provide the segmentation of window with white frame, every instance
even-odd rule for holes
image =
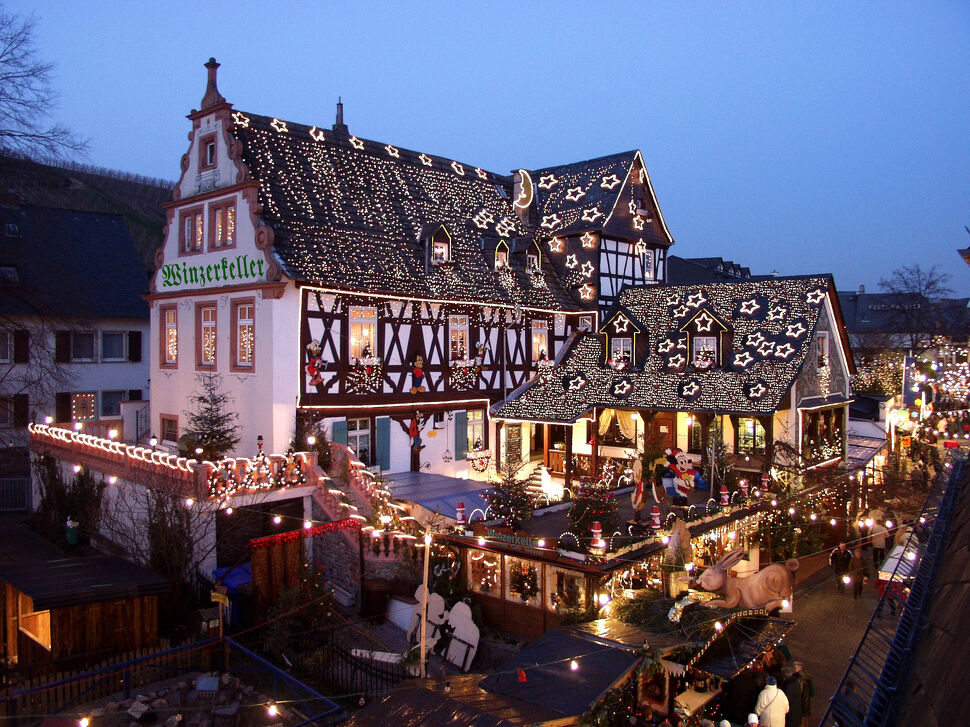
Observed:
[[[631,337],[614,337],[610,339],[610,361],[617,362],[628,363],[632,361],[633,349]]]
[[[359,460],[367,465],[371,465],[370,426],[370,422],[369,418],[347,418],[347,432],[348,446],[356,453]]]
[[[234,307],[236,320],[235,324],[236,328],[235,367],[252,367],[254,362],[255,327],[254,312],[254,304],[246,302],[240,303]]]
[[[540,268],[540,259],[538,254],[534,253],[527,253],[527,264],[528,270],[534,272],[538,272]]]
[[[95,334],[92,332],[75,332],[71,334],[71,361],[95,361]]]
[[[101,356],[103,361],[120,361],[125,360],[126,356],[125,347],[126,334],[123,332],[101,332]]]
[[[593,330],[593,320],[592,316],[580,316],[578,322],[578,330],[586,332]]]
[[[468,352],[469,320],[468,316],[462,315],[453,315],[448,317],[449,333],[449,348],[451,361],[463,360],[468,358]]]
[[[101,417],[113,417],[120,416],[121,412],[120,406],[121,402],[127,400],[127,391],[123,390],[116,390],[112,391],[101,391]]]
[[[654,279],[655,275],[654,266],[654,254],[652,250],[646,249],[642,255],[644,276],[645,279],[650,280]]]
[[[213,248],[221,248],[234,246],[235,239],[236,217],[235,205],[231,202],[215,205],[210,208],[210,242]]]
[[[531,339],[532,361],[537,361],[546,360],[548,357],[548,322],[544,320],[532,320]]]
[[[467,451],[480,450],[484,448],[484,412],[481,410],[467,410]]]
[[[350,359],[358,359],[364,357],[372,357],[376,348],[376,331],[377,313],[375,308],[369,308],[351,307],[349,316],[350,330]]]
[[[198,208],[182,212],[182,222],[180,234],[181,240],[181,251],[185,253],[201,252],[204,236],[204,223],[203,210]]]
[[[717,336],[694,336],[692,340],[692,362],[695,368],[706,369],[711,368],[715,365],[717,358]]]
[[[450,249],[450,236],[445,228],[439,228],[434,234],[432,240],[432,248],[431,252],[432,262],[437,263],[447,262],[451,260]]]
[[[212,367],[216,365],[217,327],[217,311],[215,305],[211,306],[204,306],[200,308],[200,333],[199,366]]]

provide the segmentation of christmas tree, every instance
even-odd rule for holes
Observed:
[[[239,441],[238,413],[231,410],[232,397],[221,389],[221,375],[212,373],[204,373],[199,376],[201,390],[192,394],[189,400],[195,407],[194,411],[186,412],[188,424],[186,433],[203,451],[199,458],[214,461],[232,450]]]
[[[602,482],[587,482],[577,488],[572,505],[567,516],[571,531],[582,539],[590,538],[590,532],[593,522],[597,521],[602,525],[603,536],[608,538],[614,531],[617,525],[617,511],[618,505],[614,495]]]
[[[520,476],[522,466],[504,465],[500,478],[492,483],[491,489],[484,491],[483,496],[488,505],[487,517],[504,521],[506,526],[514,530],[521,528],[522,524],[532,518],[532,499],[527,490],[527,479]]]

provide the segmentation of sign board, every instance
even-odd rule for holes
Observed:
[[[900,438],[900,444],[902,448],[908,448],[912,446],[912,440],[911,436],[905,436]]]
[[[229,606],[229,599],[227,595],[216,591],[211,591],[210,593],[211,601],[214,603],[219,603],[225,606]]]

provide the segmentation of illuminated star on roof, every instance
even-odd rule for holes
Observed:
[[[570,201],[575,202],[579,201],[587,193],[580,187],[579,186],[572,188],[568,189],[566,196],[565,194],[566,199]]]
[[[595,207],[584,211],[582,218],[585,221],[591,222],[595,222],[599,217],[603,216],[603,213],[599,211],[598,207]]]
[[[752,315],[761,308],[761,305],[754,299],[742,302],[740,306],[740,313],[747,315]]]
[[[325,141],[325,135],[323,130],[314,126],[308,131],[309,135],[314,141],[321,142]]]
[[[465,175],[465,171],[464,166],[456,161],[452,161],[451,166],[456,173],[463,176]]]
[[[394,158],[400,158],[400,154],[399,149],[389,144],[384,147],[388,155]]]
[[[594,271],[594,267],[591,261],[585,261],[581,267],[581,272],[583,276],[588,278],[592,277]]]
[[[674,309],[673,314],[674,318],[681,318],[687,315],[689,311],[689,309],[686,305],[682,305]]]
[[[595,289],[590,284],[586,283],[579,288],[580,296],[582,300],[592,300]]]
[[[775,352],[775,356],[779,358],[786,359],[795,353],[796,349],[786,342],[782,345],[776,347]]]
[[[639,230],[643,230],[644,226],[644,222],[643,218],[639,215],[638,215],[633,218],[633,225],[635,229]]]
[[[504,237],[514,230],[514,223],[509,217],[504,217],[496,226],[496,232],[500,235]]]
[[[539,187],[546,190],[550,189],[557,184],[559,180],[555,176],[554,174],[544,176],[540,177],[540,180],[538,184]]]
[[[674,347],[674,343],[671,339],[666,339],[658,345],[657,349],[659,353],[669,353]]]
[[[349,141],[352,147],[358,150],[363,150],[364,146],[364,142],[356,136],[349,137]]]
[[[478,177],[483,180],[487,180],[487,173],[483,170],[481,168],[477,168],[476,167],[475,172]]]
[[[237,112],[232,114],[233,121],[238,125],[244,128],[248,128],[249,124],[249,118],[245,116],[242,112]]]
[[[554,237],[548,241],[549,248],[551,252],[557,253],[562,251],[565,241],[562,237]]]
[[[710,332],[714,320],[710,315],[703,311],[695,320],[698,332]]]
[[[667,297],[667,305],[673,306],[678,304],[680,301],[680,296],[676,294],[673,294]]]
[[[668,364],[669,368],[679,368],[684,365],[686,361],[685,357],[681,353],[677,353],[669,359]]]
[[[768,320],[782,320],[787,311],[785,307],[781,305],[778,305],[771,308],[767,316]]]
[[[418,157],[422,164],[429,167],[433,165],[433,160],[428,154],[422,153]]]
[[[734,358],[734,365],[743,368],[745,368],[751,364],[754,360],[752,355],[748,351],[744,351],[744,352],[736,354]]]
[[[767,389],[760,381],[749,389],[749,398],[759,398],[764,395]]]
[[[614,328],[616,333],[627,332],[630,323],[629,319],[621,314],[616,319],[614,322]]]
[[[620,397],[628,393],[632,386],[629,380],[624,379],[614,385],[613,392],[614,396]]]
[[[775,346],[774,342],[770,341],[765,341],[759,346],[757,350],[759,354],[763,356],[767,356],[771,354]]]
[[[747,345],[752,347],[756,347],[760,345],[766,339],[761,331],[757,331],[748,334],[747,339]]]
[[[636,244],[635,249],[638,254],[643,255],[646,251],[646,245],[643,239],[641,237]]]
[[[806,302],[815,305],[819,303],[824,299],[825,295],[825,290],[820,288],[809,292],[806,295]]]
[[[687,305],[693,308],[699,308],[702,304],[706,302],[707,300],[703,293],[699,291],[690,295],[687,300]]]
[[[786,336],[792,338],[799,338],[807,332],[807,330],[801,322],[797,322],[797,323],[789,325],[786,330]]]
[[[696,381],[692,380],[684,385],[681,391],[682,396],[689,397],[693,396],[699,392],[700,388]]]
[[[586,232],[581,236],[581,240],[583,248],[591,249],[595,247],[596,240],[596,236],[590,232]]]
[[[612,175],[602,177],[601,185],[600,185],[602,189],[612,190],[613,188],[621,183],[621,180],[614,174],[610,174]]]
[[[582,389],[587,383],[587,379],[581,373],[577,373],[576,375],[569,379],[568,386],[570,391],[578,391]]]
[[[638,209],[637,205],[635,201],[631,201],[628,206],[631,215],[635,215]]]
[[[571,254],[567,256],[565,264],[567,268],[574,269],[579,265],[578,260],[576,254]]]
[[[554,212],[553,214],[543,216],[540,226],[546,228],[551,229],[555,227],[560,224],[560,220]]]

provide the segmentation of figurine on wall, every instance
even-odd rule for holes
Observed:
[[[769,611],[782,606],[782,601],[791,597],[794,580],[794,573],[799,567],[799,561],[793,558],[786,560],[784,564],[774,563],[744,578],[737,578],[728,574],[729,570],[742,560],[745,548],[741,547],[728,552],[698,577],[696,585],[704,590],[721,595],[721,599],[709,601],[709,605],[720,605],[727,608],[764,609]]]
[[[307,357],[306,373],[310,376],[309,383],[310,386],[318,387],[322,382],[322,371],[326,364],[322,360],[322,349],[321,344],[317,341],[311,341],[306,345]]]
[[[424,360],[424,356],[418,353],[412,363],[411,378],[411,387],[410,394],[422,393],[426,391],[425,383]]]

